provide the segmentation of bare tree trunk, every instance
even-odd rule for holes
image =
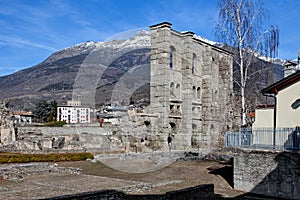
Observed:
[[[218,24],[216,28],[219,39],[227,44],[237,48],[238,52],[236,63],[239,65],[240,79],[235,81],[240,89],[242,126],[246,125],[246,96],[245,92],[248,79],[251,75],[247,74],[252,61],[253,55],[256,52],[266,56],[270,55],[271,57],[277,54],[277,50],[279,42],[279,32],[277,27],[272,26],[266,30],[262,26],[266,16],[265,11],[261,6],[261,2],[253,0],[219,0],[218,7],[220,8]]]

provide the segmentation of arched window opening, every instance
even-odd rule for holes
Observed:
[[[144,124],[148,129],[151,125],[150,121],[144,121]]]
[[[176,89],[175,93],[178,98],[180,98],[180,84],[176,84]]]
[[[193,97],[195,100],[196,96],[196,87],[194,85],[192,89],[193,91]]]
[[[197,98],[200,99],[200,87],[198,87],[197,90]]]
[[[171,82],[170,84],[170,88],[173,89],[174,89],[174,82]]]
[[[170,48],[170,68],[172,69],[174,65],[174,57],[175,49],[172,45]]]
[[[197,129],[197,125],[193,123],[192,126],[193,131],[194,130]]]
[[[196,73],[195,72],[195,65],[196,59],[196,55],[197,54],[193,53],[192,64],[192,74]]]
[[[176,124],[174,122],[170,122],[169,124],[172,130],[175,130],[176,128]]]
[[[173,82],[171,82],[170,85],[170,93],[171,97],[175,97],[175,95],[174,90],[175,86]]]

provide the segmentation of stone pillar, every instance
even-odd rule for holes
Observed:
[[[168,149],[167,137],[170,131],[169,128],[168,118],[169,114],[169,94],[170,96],[169,87],[169,79],[166,78],[168,73],[169,67],[170,32],[172,24],[165,22],[157,25],[150,26],[151,34],[151,67],[150,90],[150,100],[151,104],[149,110],[159,116],[159,120],[157,120],[158,133],[160,140],[163,149]]]

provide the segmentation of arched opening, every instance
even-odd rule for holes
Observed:
[[[175,86],[173,82],[171,82],[170,85],[170,96],[174,98],[175,96],[174,90]]]
[[[177,83],[176,86],[176,95],[179,99],[180,97],[180,84]]]
[[[151,124],[150,121],[144,121],[144,125],[148,128],[149,128]]]
[[[193,98],[196,99],[196,87],[194,85],[192,89],[193,91]]]
[[[176,49],[172,46],[170,46],[170,56],[169,54],[170,58],[170,68],[172,69],[174,66],[174,62],[175,64],[174,60],[175,61],[174,55],[176,51]]]
[[[176,128],[176,124],[174,122],[170,122],[169,124],[171,128],[172,132],[175,132]]]
[[[192,74],[196,73],[195,72],[195,65],[196,59],[196,55],[197,54],[193,53],[192,62]]]
[[[200,99],[201,95],[200,91],[200,87],[198,87],[197,90],[197,99]]]

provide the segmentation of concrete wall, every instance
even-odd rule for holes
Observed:
[[[300,156],[299,152],[279,152],[273,151],[245,150],[241,150],[234,158],[234,188],[238,190],[282,198],[289,199],[299,199],[300,195]]]

